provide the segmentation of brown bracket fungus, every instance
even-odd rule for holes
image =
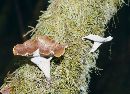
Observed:
[[[27,56],[34,56],[31,59],[31,61],[35,64],[43,71],[45,76],[48,79],[46,80],[50,80],[51,79],[50,72],[50,61],[55,55],[55,57],[59,57],[63,55],[65,52],[65,48],[68,46],[62,45],[56,42],[47,36],[46,35],[44,36],[38,36],[34,39],[31,39],[26,41],[22,44],[16,44],[18,45],[14,46],[13,51],[14,55]],[[47,58],[48,57],[50,58]]]
[[[40,55],[44,56],[48,56],[52,55],[56,57],[59,57],[64,54],[65,50],[66,47],[67,49],[67,46],[66,45],[62,45],[56,42],[47,36],[46,35],[44,36],[38,36],[34,39],[31,39],[26,41],[22,44],[16,44],[18,45],[14,46],[13,51],[14,55],[18,55],[25,56],[33,55],[33,51],[34,52],[38,49],[39,49]]]

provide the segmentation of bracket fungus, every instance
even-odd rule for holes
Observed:
[[[93,41],[94,41],[94,43],[91,50],[90,49],[90,53],[93,52],[95,52],[100,45],[106,42],[108,42],[112,40],[114,38],[110,36],[109,36],[105,38],[103,37],[97,36],[99,35],[93,35],[91,34],[89,35],[81,38],[84,39],[82,40],[87,39]]]
[[[13,51],[14,55],[27,56],[32,56],[31,61],[39,67],[43,72],[48,81],[51,79],[50,72],[50,60],[54,57],[58,57],[62,56],[65,52],[65,48],[67,48],[67,46],[65,45],[60,44],[56,42],[47,36],[45,35],[43,36],[38,36],[34,39],[31,39],[26,41],[22,44],[16,44],[18,45],[14,46]]]

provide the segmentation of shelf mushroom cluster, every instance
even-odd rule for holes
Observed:
[[[16,44],[18,45],[14,46],[13,51],[14,55],[27,56],[32,56],[31,61],[39,67],[43,72],[48,81],[52,80],[51,79],[50,70],[50,60],[54,57],[58,57],[62,56],[65,52],[65,48],[67,48],[67,46],[65,45],[60,44],[56,42],[52,39],[45,35],[43,36],[38,36],[34,39],[31,39],[26,41],[22,44]],[[108,42],[112,40],[114,38],[110,36],[105,38],[101,37],[97,35],[93,35],[91,34],[89,35],[81,38],[84,39],[82,40],[87,39],[93,41],[94,43],[91,50],[90,49],[90,53],[93,52],[95,52],[100,45],[106,42]]]
[[[52,79],[51,78],[50,73],[50,60],[54,57],[58,57],[62,56],[65,52],[65,48],[67,48],[67,46],[65,45],[60,44],[56,42],[54,41],[56,40],[54,40],[49,37],[45,35],[43,36],[38,36],[34,39],[31,39],[26,41],[22,44],[17,44],[15,47],[14,45],[13,52],[14,55],[27,56],[32,56],[31,61],[35,64],[43,71],[45,76],[47,79],[48,80]]]

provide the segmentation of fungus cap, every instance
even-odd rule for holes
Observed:
[[[33,51],[34,52],[38,49],[39,49],[40,55],[45,56],[52,56],[59,57],[65,53],[65,48],[68,46],[60,44],[56,42],[54,41],[56,40],[54,40],[49,37],[45,35],[43,36],[38,36],[34,39],[31,39],[26,41],[22,44],[16,44],[18,45],[14,46],[13,51],[14,55],[19,55],[24,56],[33,55]]]
[[[33,39],[31,40],[31,39],[26,41],[22,44],[18,44],[15,46],[14,46],[13,50],[13,54],[16,55],[26,56],[33,55],[33,51],[34,53],[38,48],[38,41]]]

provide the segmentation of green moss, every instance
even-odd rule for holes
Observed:
[[[102,36],[104,35],[105,27],[105,26],[113,15],[116,13],[118,5],[119,7],[123,3],[119,0],[51,0],[52,4],[48,7],[47,11],[43,12],[38,21],[38,23],[33,31],[36,34],[32,37],[34,37],[37,35],[47,35],[51,37],[62,44],[67,44],[68,46],[65,53],[63,57],[59,58],[54,58],[51,63],[51,72],[52,82],[50,87],[47,86],[46,80],[43,74],[38,68],[37,66],[28,64],[23,65],[12,74],[10,83],[14,88],[14,90],[12,94],[45,94],[51,93],[52,94],[79,94],[82,89],[82,94],[87,94],[88,86],[90,79],[90,73],[92,68],[96,68],[96,60],[98,57],[98,50],[96,53],[90,54],[89,52],[92,45],[93,44],[89,41],[84,41],[83,42],[82,37],[89,34],[96,34]]]

